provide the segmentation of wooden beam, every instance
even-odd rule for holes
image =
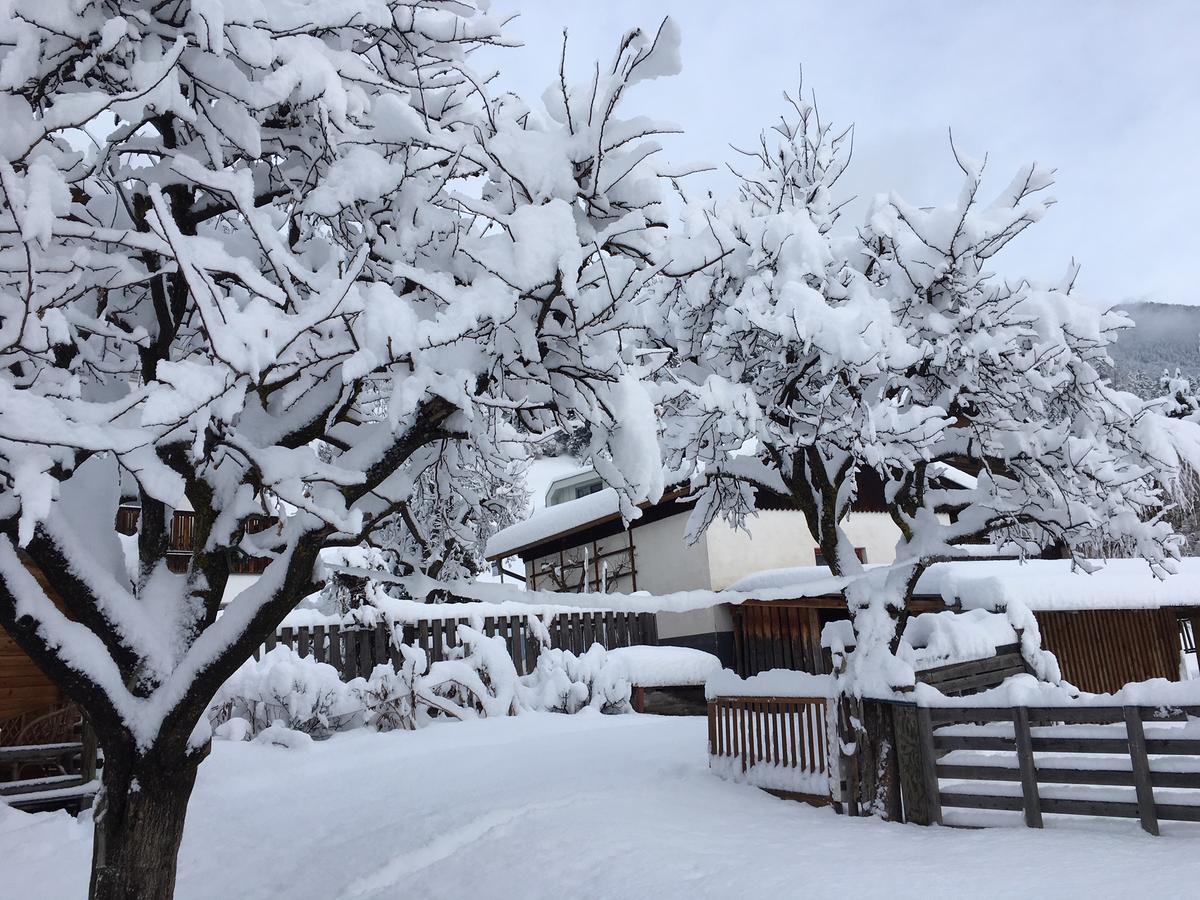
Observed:
[[[1143,830],[1153,835],[1159,835],[1159,827],[1150,771],[1143,725],[1139,708],[1126,706],[1124,711],[1135,790],[1137,798],[1138,814]]]
[[[1014,707],[1013,714],[1015,740],[1022,784],[1022,803],[1026,826],[1034,828],[1042,828],[1043,824],[1036,768],[1034,760],[1028,713],[1024,707]]]

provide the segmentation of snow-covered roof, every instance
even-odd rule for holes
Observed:
[[[551,538],[565,535],[589,526],[619,517],[619,497],[613,488],[604,488],[599,492],[538,510],[526,520],[504,529],[492,536],[487,543],[484,554],[489,560],[507,557]]]
[[[582,464],[577,460],[568,456],[561,457],[543,457],[532,460],[526,473],[526,485],[529,491],[531,511],[535,513],[545,507],[547,498],[552,488],[560,482],[595,471],[591,466]]]
[[[1164,606],[1200,606],[1200,557],[1187,557],[1175,564],[1177,572],[1162,579],[1155,577],[1146,561],[1139,559],[1117,559],[1095,563],[1101,567],[1090,575],[1067,560],[975,560],[935,564],[920,577],[915,594],[942,598],[947,604],[959,604],[965,608],[1002,609],[1009,601],[1019,601],[1035,611],[1083,609],[1113,609]],[[795,596],[820,596],[837,590],[839,580],[831,577],[828,567],[813,566],[765,571],[750,575],[731,586],[730,591],[743,592],[791,590]]]
[[[526,520],[502,530],[490,538],[485,549],[485,557],[489,560],[502,559],[552,539],[563,537],[587,527],[615,520],[619,515],[619,505],[616,492],[608,487],[594,494],[545,507],[546,497],[555,485],[594,470],[566,457],[534,460],[526,479],[531,491],[532,512]],[[961,487],[973,488],[977,482],[974,477],[943,463],[938,463],[935,475]],[[677,495],[668,490],[663,500],[673,499]],[[668,485],[674,473],[666,473]]]

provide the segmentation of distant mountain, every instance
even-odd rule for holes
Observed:
[[[1114,364],[1113,381],[1116,386],[1144,397],[1151,397],[1160,395],[1159,380],[1165,369],[1173,373],[1177,368],[1195,384],[1200,383],[1200,306],[1189,306],[1152,303],[1135,303],[1117,307],[1134,321],[1136,327],[1124,331],[1110,351]]]

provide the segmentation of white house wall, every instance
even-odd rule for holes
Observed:
[[[720,520],[714,521],[704,539],[708,551],[710,587],[715,590],[726,589],[745,576],[764,570],[811,565],[815,563],[816,542],[807,528],[803,516],[795,511],[765,510],[746,520],[745,530],[736,530]],[[896,544],[900,536],[899,530],[885,513],[851,512],[843,524],[844,530],[854,545],[865,549],[867,561],[884,563],[894,561]]]
[[[799,512],[766,510],[747,520],[745,530],[735,530],[718,519],[698,543],[689,547],[684,538],[689,513],[685,512],[635,527],[632,532],[635,547],[636,589],[658,595],[687,590],[724,590],[745,576],[764,570],[814,565],[816,544]],[[900,532],[885,513],[851,512],[843,526],[854,545],[865,549],[867,562],[891,562]],[[732,631],[732,619],[727,607],[720,606],[681,613],[658,613],[659,638],[667,639]],[[557,554],[527,563],[527,576],[559,562]],[[633,591],[633,580],[625,575],[608,582],[609,589],[624,593]],[[598,541],[602,552],[627,540],[625,533]],[[555,590],[550,578],[538,575],[537,590]]]

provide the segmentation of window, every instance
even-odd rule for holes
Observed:
[[[577,485],[574,489],[574,498],[576,499],[596,493],[602,489],[603,485],[600,480],[595,480],[581,485]]]
[[[547,496],[547,506],[553,506],[596,493],[604,488],[602,480],[593,472],[587,472],[568,478],[562,479],[552,484]]]
[[[826,566],[827,562],[822,550],[819,547],[814,549],[815,565],[820,566]],[[855,547],[855,553],[861,563],[866,564],[867,558],[865,548],[861,547]]]

